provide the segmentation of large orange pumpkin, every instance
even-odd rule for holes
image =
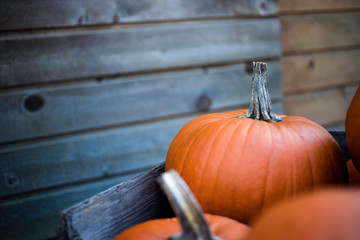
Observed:
[[[354,96],[347,112],[345,126],[346,138],[346,142],[349,153],[353,161],[353,163],[356,169],[360,172],[360,86],[359,86]]]
[[[229,217],[244,223],[248,223],[266,207],[286,197],[297,195],[298,193],[315,189],[328,185],[334,185],[346,183],[348,179],[345,159],[339,146],[327,130],[315,123],[303,117],[276,115],[272,112],[265,74],[266,70],[266,63],[254,63],[254,76],[252,82],[252,97],[249,111],[242,110],[231,112],[204,115],[189,122],[181,129],[171,144],[166,159],[165,170],[173,169],[177,170],[187,183],[201,205],[205,212]]]
[[[163,219],[151,220],[137,225],[125,231],[121,234],[117,236],[114,240],[157,240],[166,240],[170,237],[178,234],[182,232],[181,226],[179,222],[178,218],[172,218],[168,219]],[[205,214],[205,218],[209,225],[212,233],[216,236],[224,240],[245,240],[249,234],[251,230],[248,226],[245,225],[228,218],[209,214]]]
[[[348,190],[338,190],[328,190],[302,196],[291,201],[287,201],[272,207],[265,212],[254,225],[252,233],[250,235],[249,240],[271,240],[275,239],[288,240],[317,240],[321,239],[328,240],[360,240],[360,191]]]

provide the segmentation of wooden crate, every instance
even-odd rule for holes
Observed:
[[[63,211],[60,217],[61,221],[59,228],[59,239],[66,240],[95,239],[111,239],[119,233],[130,227],[147,220],[160,218],[173,217],[174,215],[165,195],[162,191],[156,180],[164,171],[165,167],[164,162],[158,166],[147,172],[129,181],[122,183],[111,188],[73,206]],[[345,132],[341,131],[329,131],[341,147],[347,160],[349,160],[345,139]]]

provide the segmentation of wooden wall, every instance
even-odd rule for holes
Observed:
[[[119,182],[127,180],[164,161],[169,144],[179,129],[188,121],[202,114],[248,107],[252,60],[268,61],[268,75],[270,92],[276,112],[291,115],[305,116],[329,128],[343,128],[347,106],[360,82],[360,2],[356,0],[320,0],[316,1],[304,0],[203,0],[199,1],[131,0],[110,0],[104,1],[80,0],[0,0],[0,239],[47,239],[56,237],[60,211]]]
[[[84,1],[64,0],[43,1],[39,0],[0,0],[0,113],[0,239],[46,239],[56,237],[60,211],[119,182],[124,181],[164,161],[169,144],[177,132],[186,122],[204,113],[227,111],[249,106],[252,60],[261,60],[269,63],[268,72],[270,93],[277,112],[282,113],[282,83],[280,29],[277,0],[254,1],[246,0],[208,0],[196,1],[132,0]]]
[[[360,82],[360,1],[354,0],[337,1],[333,0],[319,0],[315,1],[307,0],[279,0],[280,17],[281,23],[282,61],[284,100],[284,110],[286,114],[303,116],[311,119],[327,128],[333,128],[344,129],[345,118],[348,106]]]

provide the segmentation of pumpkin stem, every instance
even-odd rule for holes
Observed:
[[[211,232],[208,224],[205,219],[201,208],[196,199],[184,181],[175,170],[171,170],[167,172],[162,174],[158,179],[159,183],[166,194],[173,209],[175,213],[179,218],[183,232],[183,233],[171,237],[168,239],[175,240],[221,240],[217,237],[214,237]]]
[[[253,62],[253,69],[252,88],[252,92],[249,111],[244,115],[238,116],[238,118],[251,118],[255,120],[261,120],[269,122],[279,122],[283,120],[275,115],[272,110],[271,105],[271,101],[270,96],[268,91],[266,75],[267,68],[267,64],[262,62]]]

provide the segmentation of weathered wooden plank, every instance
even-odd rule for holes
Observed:
[[[153,166],[165,160],[166,154],[169,146],[172,140],[180,129],[186,122],[190,121],[193,117],[178,119],[107,130],[77,135],[50,140],[45,140],[38,142],[0,149],[0,176],[4,179],[0,183],[0,196],[3,196],[66,184],[90,179],[106,177],[112,175],[121,174],[139,169]]]
[[[118,74],[199,65],[213,64],[233,61],[269,57],[277,57],[281,55],[280,42],[280,27],[279,20],[275,18],[262,19],[235,20],[223,21],[185,22],[178,23],[123,27],[119,26],[102,29],[90,28],[79,30],[61,30],[54,32],[41,32],[28,35],[20,33],[11,34],[0,38],[0,87],[77,78]]]
[[[174,216],[167,199],[163,193],[156,180],[164,170],[164,164],[132,180],[113,187],[62,212],[61,216],[60,235],[60,239],[113,239],[117,234],[134,225],[147,220],[158,218],[170,217]]]
[[[250,89],[252,73],[248,72],[248,63],[223,67],[176,72],[165,74],[156,74],[133,77],[126,77],[100,82],[95,80],[85,83],[58,85],[54,87],[32,88],[4,91],[0,96],[0,110],[3,114],[0,117],[0,142],[4,142],[81,130],[98,127],[139,121],[187,113],[196,112],[205,108],[212,110],[222,108],[247,104],[250,98]],[[278,61],[269,63],[268,70],[269,88],[272,99],[282,99],[281,66]],[[43,103],[43,107],[35,111],[39,98]],[[208,97],[209,102],[207,106],[204,97]]]
[[[75,186],[51,191],[44,193],[11,201],[4,201],[0,202],[0,239],[5,240],[23,240],[21,239],[31,240],[46,239],[55,237],[58,235],[57,228],[60,222],[59,216],[62,210],[71,206],[81,201],[122,182],[127,181],[140,174],[139,172],[102,181]],[[96,225],[92,227],[96,230]],[[115,210],[113,209],[108,209],[108,211]],[[120,225],[115,227],[120,227],[123,225],[119,224]],[[156,204],[152,204],[153,208]]]
[[[349,51],[329,53],[305,55],[289,57],[282,58],[283,82],[284,95],[295,94],[301,92],[320,90],[326,88],[332,88],[355,82],[360,80],[360,53],[359,49],[354,51]]]
[[[173,139],[182,126],[192,119],[200,115],[191,115],[193,116],[170,120],[99,131],[84,134],[72,135],[51,140],[47,139],[30,143],[7,147],[0,148],[0,176],[4,179],[0,183],[0,197],[73,183],[121,174],[132,171],[153,166],[165,160],[168,148]],[[276,113],[283,114],[282,102],[275,102],[272,107]]]
[[[360,8],[360,1],[356,0],[316,0],[317,1],[309,0],[280,0],[278,1],[279,7],[279,11],[282,13],[286,13],[309,12],[324,11],[335,10],[352,10],[358,8]]]
[[[281,17],[281,24],[282,28],[281,35],[283,53],[288,54],[296,52],[334,48],[351,47],[360,45],[360,13],[343,13],[341,14],[321,14],[311,15],[289,16],[285,16]]]
[[[344,122],[346,114],[345,101],[345,97],[343,91],[338,89],[334,90],[330,90],[305,94],[291,96],[285,97],[284,102],[284,111],[286,115],[301,116],[309,119],[322,125],[330,124],[336,122]]]
[[[93,0],[77,1],[71,0],[54,0],[50,1],[34,0],[30,1],[24,0],[1,0],[0,14],[2,17],[0,20],[0,30],[35,28],[60,27],[74,26],[136,22],[159,21],[212,18],[226,17],[263,16],[275,15],[278,11],[278,5],[276,0],[250,1],[252,0],[207,0],[197,1],[187,0],[177,1],[155,0],[109,0],[100,2]]]

